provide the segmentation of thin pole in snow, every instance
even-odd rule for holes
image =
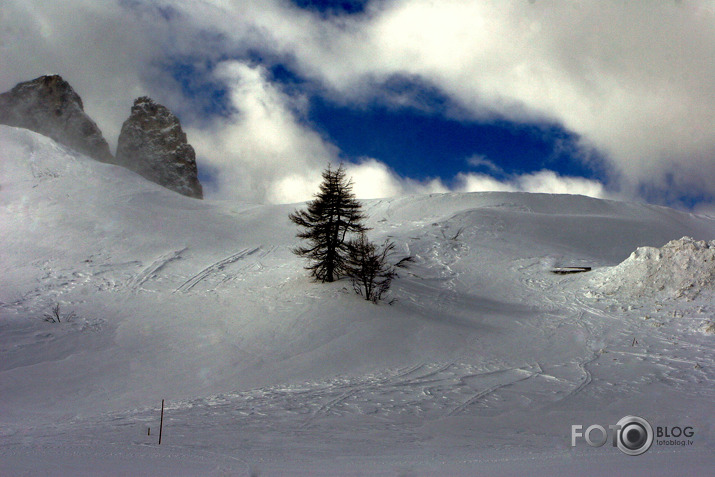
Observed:
[[[159,445],[161,444],[162,436],[163,424],[164,404],[164,399],[162,399],[161,415],[160,424],[159,441]]]

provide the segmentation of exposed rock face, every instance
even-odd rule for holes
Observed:
[[[199,182],[194,149],[188,142],[178,119],[171,111],[147,97],[141,97],[135,100],[130,116],[123,124],[119,138],[116,154],[116,163],[137,172],[146,178],[176,192],[195,198],[203,198],[202,188]]]
[[[24,128],[42,134],[91,157],[104,162],[111,162],[113,159],[107,143],[95,122],[84,112],[82,100],[69,84],[58,75],[43,76],[27,82],[20,83],[11,90],[0,95],[0,124]]]

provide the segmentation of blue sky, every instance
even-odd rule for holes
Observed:
[[[515,175],[549,169],[561,175],[582,177],[602,181],[605,177],[598,161],[583,162],[577,136],[555,123],[542,122],[518,123],[498,118],[479,121],[446,112],[457,107],[444,94],[415,80],[403,79],[391,82],[389,88],[407,92],[416,100],[414,105],[395,107],[379,101],[368,104],[342,104],[324,95],[284,65],[252,56],[247,60],[267,67],[270,80],[284,91],[308,95],[308,108],[300,119],[340,150],[338,160],[356,163],[365,157],[378,158],[400,175],[423,181],[437,178],[448,185],[461,172],[479,172],[503,180]],[[172,76],[198,113],[195,122],[201,123],[215,116],[230,115],[231,107],[227,89],[221,84],[210,80],[210,66],[198,68],[190,63],[177,62],[167,66]],[[367,2],[297,2],[309,9],[316,9],[333,14],[346,6],[351,15]],[[203,170],[203,181],[213,181],[211,170]]]
[[[502,120],[482,122],[451,118],[407,108],[397,109],[378,105],[368,108],[351,108],[334,104],[322,98],[315,98],[311,103],[309,119],[335,143],[350,160],[366,156],[381,158],[400,174],[422,180],[437,177],[448,181],[462,171],[479,171],[503,179],[510,175],[537,171],[547,168],[565,175],[598,178],[596,171],[584,165],[577,156],[574,136],[556,124],[530,123],[523,124]]]
[[[345,162],[362,198],[415,193],[493,190],[583,194],[599,197],[646,201],[709,211],[715,192],[715,6],[711,0],[646,3],[586,0],[579,2],[432,0],[100,0],[71,0],[50,4],[37,0],[8,0],[0,20],[0,40],[8,46],[0,76],[1,89],[46,73],[61,73],[82,96],[86,107],[112,145],[135,97],[146,94],[177,112],[196,151],[208,198],[262,202],[294,202],[311,197],[326,163]]]
[[[548,170],[559,176],[579,177],[604,183],[606,178],[602,162],[595,151],[589,151],[589,161],[583,161],[584,151],[578,144],[578,136],[557,123],[548,121],[516,122],[498,117],[478,120],[472,117],[438,89],[416,78],[395,76],[377,87],[381,97],[367,102],[350,103],[335,98],[282,62],[282,58],[250,51],[231,60],[241,60],[255,67],[264,67],[266,80],[286,94],[306,97],[306,106],[295,118],[338,149],[334,162],[350,164],[359,163],[366,158],[376,158],[398,176],[422,182],[439,181],[448,190],[459,188],[460,174],[476,173],[502,181],[524,174]],[[206,61],[202,58],[179,59],[164,66],[188,102],[193,113],[188,124],[200,126],[215,117],[224,118],[233,114],[229,91],[224,84],[213,79],[213,69],[216,64],[229,59],[225,57],[217,61]],[[346,2],[296,1],[297,6],[322,15],[358,15],[364,13],[366,1]],[[205,167],[200,170],[202,182],[212,187],[221,169]],[[389,98],[394,95],[407,96],[410,100],[407,105],[395,105]]]
[[[297,6],[306,10],[318,12],[322,14],[343,15],[347,15],[360,14],[364,12],[369,0],[291,0],[292,3]]]

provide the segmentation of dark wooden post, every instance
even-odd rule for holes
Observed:
[[[162,399],[161,415],[160,424],[159,441],[159,445],[161,444],[162,436],[163,424],[164,404],[164,399]]]

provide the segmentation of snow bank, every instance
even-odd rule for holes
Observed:
[[[688,236],[669,242],[661,248],[651,247],[640,247],[624,261],[593,279],[593,285],[603,294],[614,294],[629,298],[652,297],[683,299],[692,300],[703,294],[715,292],[715,241],[697,241]]]

